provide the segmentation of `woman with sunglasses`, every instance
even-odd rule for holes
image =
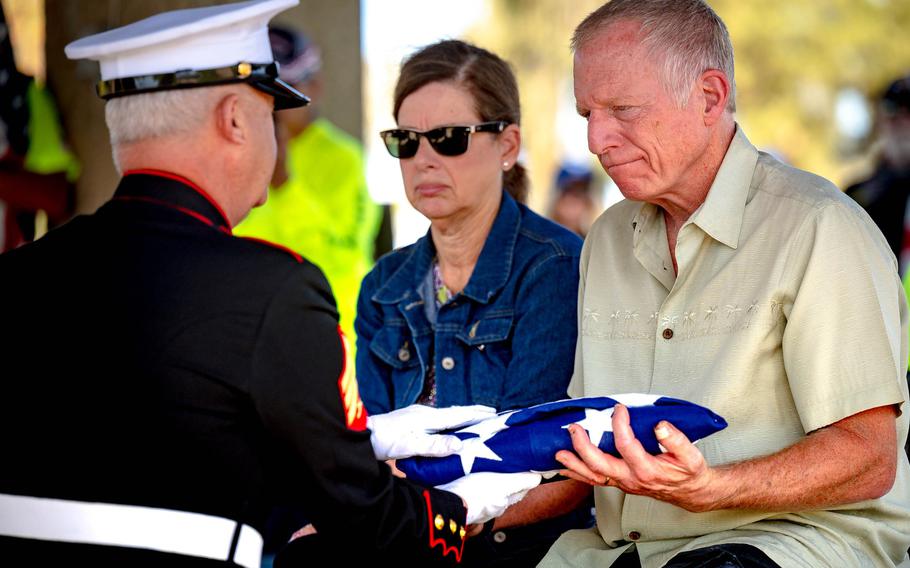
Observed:
[[[492,53],[464,42],[451,40],[429,45],[404,61],[394,95],[394,116],[399,128],[380,133],[390,154],[399,159],[407,197],[412,205],[432,222],[428,234],[416,242],[383,257],[362,283],[355,326],[357,335],[357,372],[361,396],[370,413],[382,413],[416,403],[437,406],[484,404],[502,411],[564,398],[574,364],[578,271],[581,240],[567,230],[535,214],[521,203],[527,190],[526,174],[517,161],[520,148],[520,111],[517,84],[508,64]],[[563,480],[541,486],[466,544],[463,563],[469,566],[534,566],[562,531],[591,525],[589,489],[579,483],[571,498],[554,502],[550,495],[575,481]],[[517,526],[545,516],[554,518],[527,526]]]

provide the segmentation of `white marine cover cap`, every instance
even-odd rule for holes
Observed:
[[[90,59],[100,61],[101,81],[98,85],[98,94],[104,99],[160,90],[208,86],[242,81],[274,96],[276,110],[306,105],[309,99],[279,79],[269,41],[268,22],[278,13],[299,4],[299,0],[252,0],[243,2],[166,12],[117,28],[77,40],[66,46],[65,53],[71,59]]]

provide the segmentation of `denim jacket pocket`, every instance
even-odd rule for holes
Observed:
[[[464,346],[470,372],[467,378],[467,398],[476,404],[484,404],[500,409],[508,366],[512,358],[512,346],[513,318],[511,313],[500,312],[496,315],[470,320],[455,336]]]
[[[375,335],[369,345],[370,351],[383,362],[398,371],[409,369],[418,365],[419,361],[416,350],[407,328],[403,326],[382,326]]]
[[[461,341],[469,346],[476,347],[482,350],[482,346],[488,343],[500,342],[508,339],[511,333],[513,317],[511,313],[488,317],[482,317],[468,323],[463,330],[457,333],[456,337]]]

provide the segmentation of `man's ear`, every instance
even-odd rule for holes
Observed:
[[[724,114],[731,92],[731,86],[726,74],[719,70],[711,69],[702,73],[699,83],[701,87],[704,105],[703,112],[704,121],[707,126],[715,124]]]
[[[215,108],[215,121],[216,131],[220,137],[229,142],[236,144],[243,143],[246,139],[246,122],[245,117],[242,112],[240,97],[235,93],[229,93],[220,99]]]

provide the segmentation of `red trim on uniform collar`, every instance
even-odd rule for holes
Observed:
[[[157,205],[178,211],[194,218],[209,226],[229,235],[233,236],[230,230],[224,226],[215,224],[212,220],[190,209],[186,208],[164,201],[149,197],[141,196],[130,196],[115,196],[112,201],[138,202],[142,202]]]
[[[428,524],[429,546],[432,548],[438,545],[442,545],[444,557],[453,551],[457,563],[461,562],[462,555],[465,541],[464,537],[461,538],[461,547],[448,546],[445,539],[435,537],[435,525],[430,494],[428,490],[424,489],[423,494],[426,501],[428,516]]]
[[[123,176],[134,175],[149,175],[167,178],[181,183],[191,188],[207,200],[218,212],[229,229],[233,228],[226,214],[220,205],[204,190],[198,185],[192,181],[178,174],[170,172],[154,169],[135,169],[124,172]]]
[[[215,227],[215,224],[208,218],[192,210],[150,197],[140,196],[118,196],[113,199],[119,201],[135,201],[149,203],[165,207],[179,211],[192,217],[202,222],[211,227]]]

